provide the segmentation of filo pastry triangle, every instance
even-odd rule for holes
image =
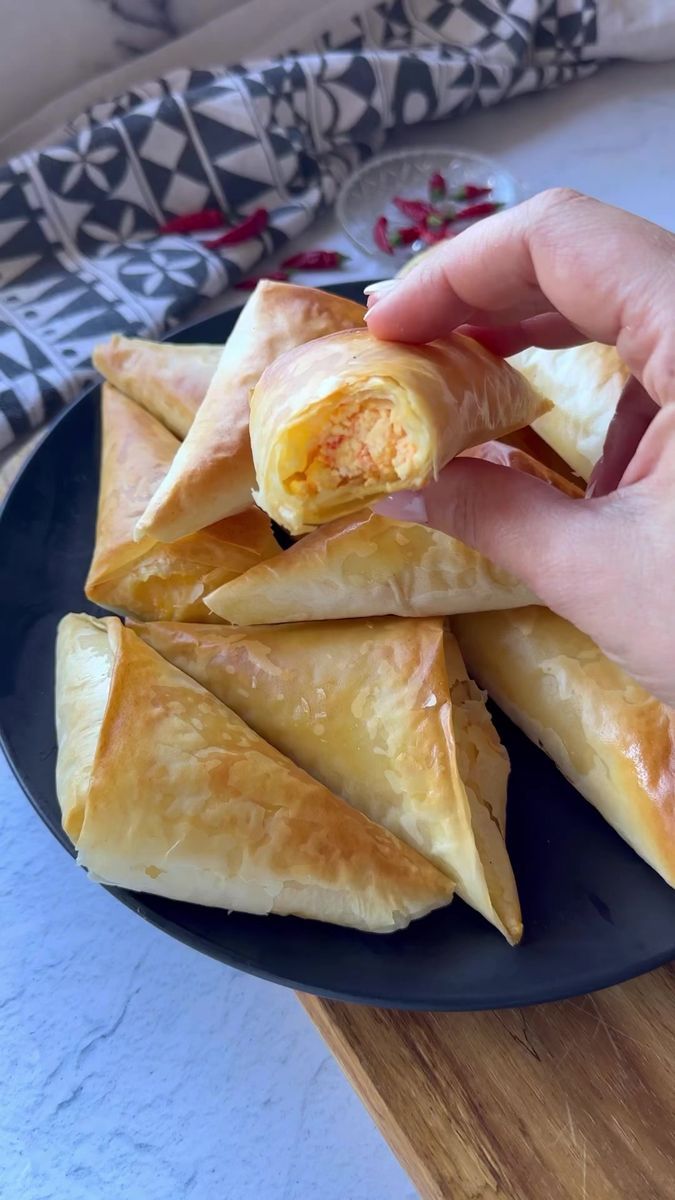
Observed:
[[[180,443],[157,419],[106,383],[102,393],[102,452],[95,548],[85,587],[87,597],[101,606],[145,619],[211,620],[215,615],[204,605],[204,595],[279,550],[266,515],[254,508],[170,545],[160,545],[151,538],[134,541],[135,524],[153,490],[170,465]]]
[[[273,362],[257,382],[250,403],[250,435],[257,479],[256,502],[293,535],[349,514],[393,492],[425,487],[448,461],[468,447],[528,425],[551,407],[519,373],[471,338],[457,334],[422,347],[381,341],[362,328],[338,332],[288,351]]]
[[[264,369],[282,352],[324,334],[362,324],[365,307],[348,300],[313,288],[271,281],[260,281],[246,303],[228,339],[199,412],[171,468],[150,501],[138,525],[138,536],[149,534],[162,541],[170,541],[250,507],[255,480],[249,433],[249,406],[251,393]]]
[[[580,477],[566,461],[531,427],[527,426],[504,437],[499,441],[523,452],[536,461],[567,481],[583,487],[583,482]]]
[[[550,756],[564,775],[625,839],[671,886],[675,886],[675,711],[649,694],[617,665],[609,660],[589,637],[543,606],[509,612],[469,614],[453,618],[452,625],[471,673],[515,723]]]
[[[61,622],[57,643],[56,710],[58,743],[57,790],[65,830],[77,849],[78,860],[98,881],[220,908],[257,913],[295,914],[375,932],[389,932],[450,901],[453,883],[417,853],[342,801],[266,742],[212,694],[162,658],[115,619],[70,615]]]
[[[94,365],[107,381],[134,400],[159,420],[180,440],[185,437],[204,398],[219,360],[222,347],[212,345],[161,343],[114,334],[108,341],[95,347],[92,357]]]
[[[416,521],[397,519],[365,509],[321,527],[290,547],[206,596],[206,604],[221,618],[234,624],[255,624],[383,615],[427,616],[520,607],[537,601],[526,585],[459,540]],[[469,453],[531,473],[573,495],[580,495],[579,490],[520,449],[492,441],[474,449]],[[411,515],[416,509],[415,496],[410,503]],[[423,501],[419,513],[425,515]]]
[[[133,624],[133,628],[151,646],[214,693],[266,739],[337,794],[410,845],[456,881],[458,893],[514,943],[520,939],[522,925],[516,887],[504,839],[508,760],[477,687],[469,680],[455,642],[438,619],[404,621],[394,618],[376,621],[340,621],[281,627],[233,628],[165,623]]]
[[[595,464],[601,456],[608,427],[630,372],[619,356],[615,348],[597,343],[557,350],[527,349],[508,360],[540,392],[552,402],[552,408],[533,422],[535,430],[569,465],[577,474],[587,481]]]

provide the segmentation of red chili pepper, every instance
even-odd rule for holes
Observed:
[[[393,230],[389,235],[389,243],[391,247],[407,246],[413,243],[419,236],[419,227],[416,225],[405,227],[401,227]]]
[[[311,250],[293,255],[281,263],[281,267],[291,270],[315,270],[338,268],[347,260],[347,256],[336,251],[330,250]]]
[[[253,291],[260,280],[288,281],[289,277],[289,272],[285,270],[276,270],[268,273],[243,279],[239,281],[233,286],[238,290]]]
[[[410,199],[399,196],[394,196],[393,203],[400,212],[410,220],[418,223],[423,221],[429,216],[436,213],[436,211],[433,205],[426,201],[415,199]]]
[[[493,190],[491,187],[467,183],[452,193],[451,198],[456,201],[463,201],[476,199],[490,194]]]
[[[441,228],[430,228],[427,226],[419,227],[418,231],[418,235],[426,244],[431,245],[450,238],[456,236],[455,232],[450,230],[445,223]]]
[[[238,244],[260,234],[266,229],[269,219],[268,211],[264,208],[259,208],[230,230],[216,238],[205,241],[201,244],[210,249],[214,249],[225,246]]]
[[[480,202],[455,212],[455,221],[464,221],[494,214],[502,208],[504,204],[493,202]]]
[[[445,179],[440,173],[436,172],[430,177],[428,185],[429,193],[431,201],[435,203],[445,198],[447,191],[447,187]]]
[[[159,234],[166,234],[188,232],[195,232],[222,227],[229,223],[221,211],[217,209],[206,209],[198,212],[182,214],[168,220],[159,229]]]
[[[389,222],[385,216],[380,216],[376,221],[373,230],[373,235],[376,247],[385,253],[391,255],[393,250],[388,231]]]

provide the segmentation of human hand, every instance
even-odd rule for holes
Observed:
[[[644,220],[563,189],[545,192],[522,205],[487,220],[440,247],[407,276],[369,298],[368,327],[378,338],[424,343],[460,327],[497,352],[508,356],[530,345],[554,348],[595,340],[614,345],[634,376],[626,385],[586,500],[580,504],[529,475],[474,458],[455,459],[423,494],[429,523],[463,540],[524,580],[546,604],[589,634],[603,650],[653,693],[675,706],[675,358],[675,236]]]

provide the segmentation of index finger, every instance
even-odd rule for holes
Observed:
[[[660,404],[673,397],[675,382],[675,350],[671,333],[675,303],[675,236],[647,221],[566,189],[554,189],[482,222],[443,245],[369,307],[368,326],[376,337],[412,342],[427,342],[465,324],[484,327],[513,325],[545,313],[557,312],[579,332],[579,342],[588,339],[616,345],[622,358]]]

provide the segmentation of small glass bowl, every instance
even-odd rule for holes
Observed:
[[[408,246],[395,248],[389,256],[375,246],[372,227],[382,214],[389,219],[391,229],[411,224],[397,209],[391,201],[395,195],[424,200],[429,200],[428,182],[432,174],[439,172],[446,181],[449,196],[467,183],[490,187],[492,192],[483,198],[508,208],[522,198],[521,188],[514,176],[493,160],[458,147],[431,147],[405,150],[375,156],[347,179],[336,200],[336,213],[346,233],[360,250],[371,257],[401,265],[405,260],[426,246],[421,240]]]

